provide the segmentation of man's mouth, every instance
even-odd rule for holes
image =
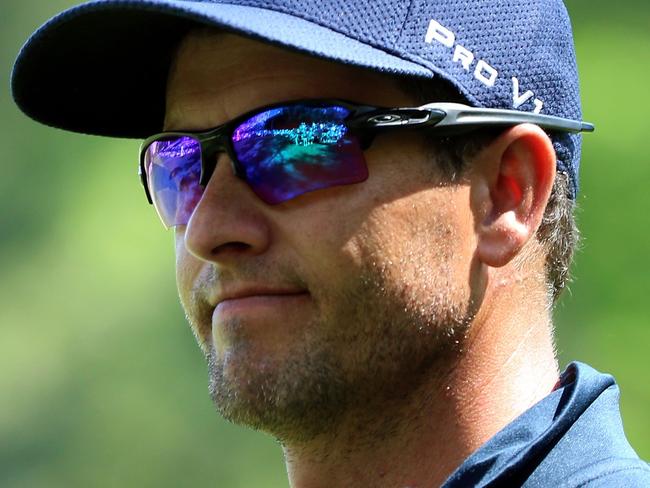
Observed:
[[[225,290],[216,297],[212,320],[213,328],[232,319],[244,319],[260,321],[288,319],[293,312],[310,298],[309,292],[304,289],[261,286],[242,286]]]
[[[240,316],[244,315],[249,316],[263,316],[265,312],[270,313],[290,313],[292,308],[296,306],[302,301],[309,298],[309,293],[304,292],[282,293],[261,293],[245,294],[228,298],[222,300],[216,305],[213,316],[213,323],[215,319],[224,319],[235,316]]]

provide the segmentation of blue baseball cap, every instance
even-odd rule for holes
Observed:
[[[93,0],[69,9],[50,19],[27,40],[15,63],[11,81],[14,100],[27,115],[44,124],[77,132],[115,137],[144,138],[161,130],[164,116],[167,73],[174,49],[189,29],[200,23],[333,61],[358,66],[394,75],[443,80],[456,88],[469,104],[480,107],[515,109],[580,120],[582,116],[572,31],[568,14],[562,0],[118,0]],[[569,174],[573,198],[577,194],[581,139],[579,134],[553,134],[553,140],[558,159],[558,171]]]

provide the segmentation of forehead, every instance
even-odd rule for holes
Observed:
[[[401,87],[399,79],[360,68],[324,60],[236,35],[203,29],[190,32],[179,45],[174,56],[168,79],[165,129],[200,129],[214,126],[261,105],[303,98],[336,98],[376,105],[396,106],[414,104],[415,100]]]

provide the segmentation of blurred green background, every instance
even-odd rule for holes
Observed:
[[[0,137],[2,150],[0,196],[0,487],[73,487],[154,486],[279,487],[287,485],[280,449],[270,437],[225,423],[214,411],[207,394],[206,368],[176,300],[171,234],[163,231],[151,207],[147,206],[136,175],[137,141],[122,141],[71,134],[41,126],[24,117],[11,102],[8,87],[11,65],[23,41],[46,19],[77,2],[70,0],[3,0],[0,9],[1,67],[6,87],[0,91]],[[579,219],[584,238],[575,268],[576,279],[556,310],[561,366],[576,358],[615,375],[621,387],[624,422],[629,439],[642,457],[650,459],[650,389],[648,385],[650,329],[647,294],[650,287],[650,150],[650,95],[650,4],[647,0],[619,2],[572,0],[567,3],[573,19],[582,84],[585,119],[597,123],[597,134],[585,137]]]

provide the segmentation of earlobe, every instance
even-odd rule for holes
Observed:
[[[552,187],[555,175],[556,156],[550,138],[543,130],[533,124],[523,124],[507,130],[482,151],[475,161],[476,167],[473,184],[480,188],[475,193],[474,204],[477,212],[478,258],[485,264],[492,267],[500,267],[505,265],[518,255],[534,235],[541,222]]]

